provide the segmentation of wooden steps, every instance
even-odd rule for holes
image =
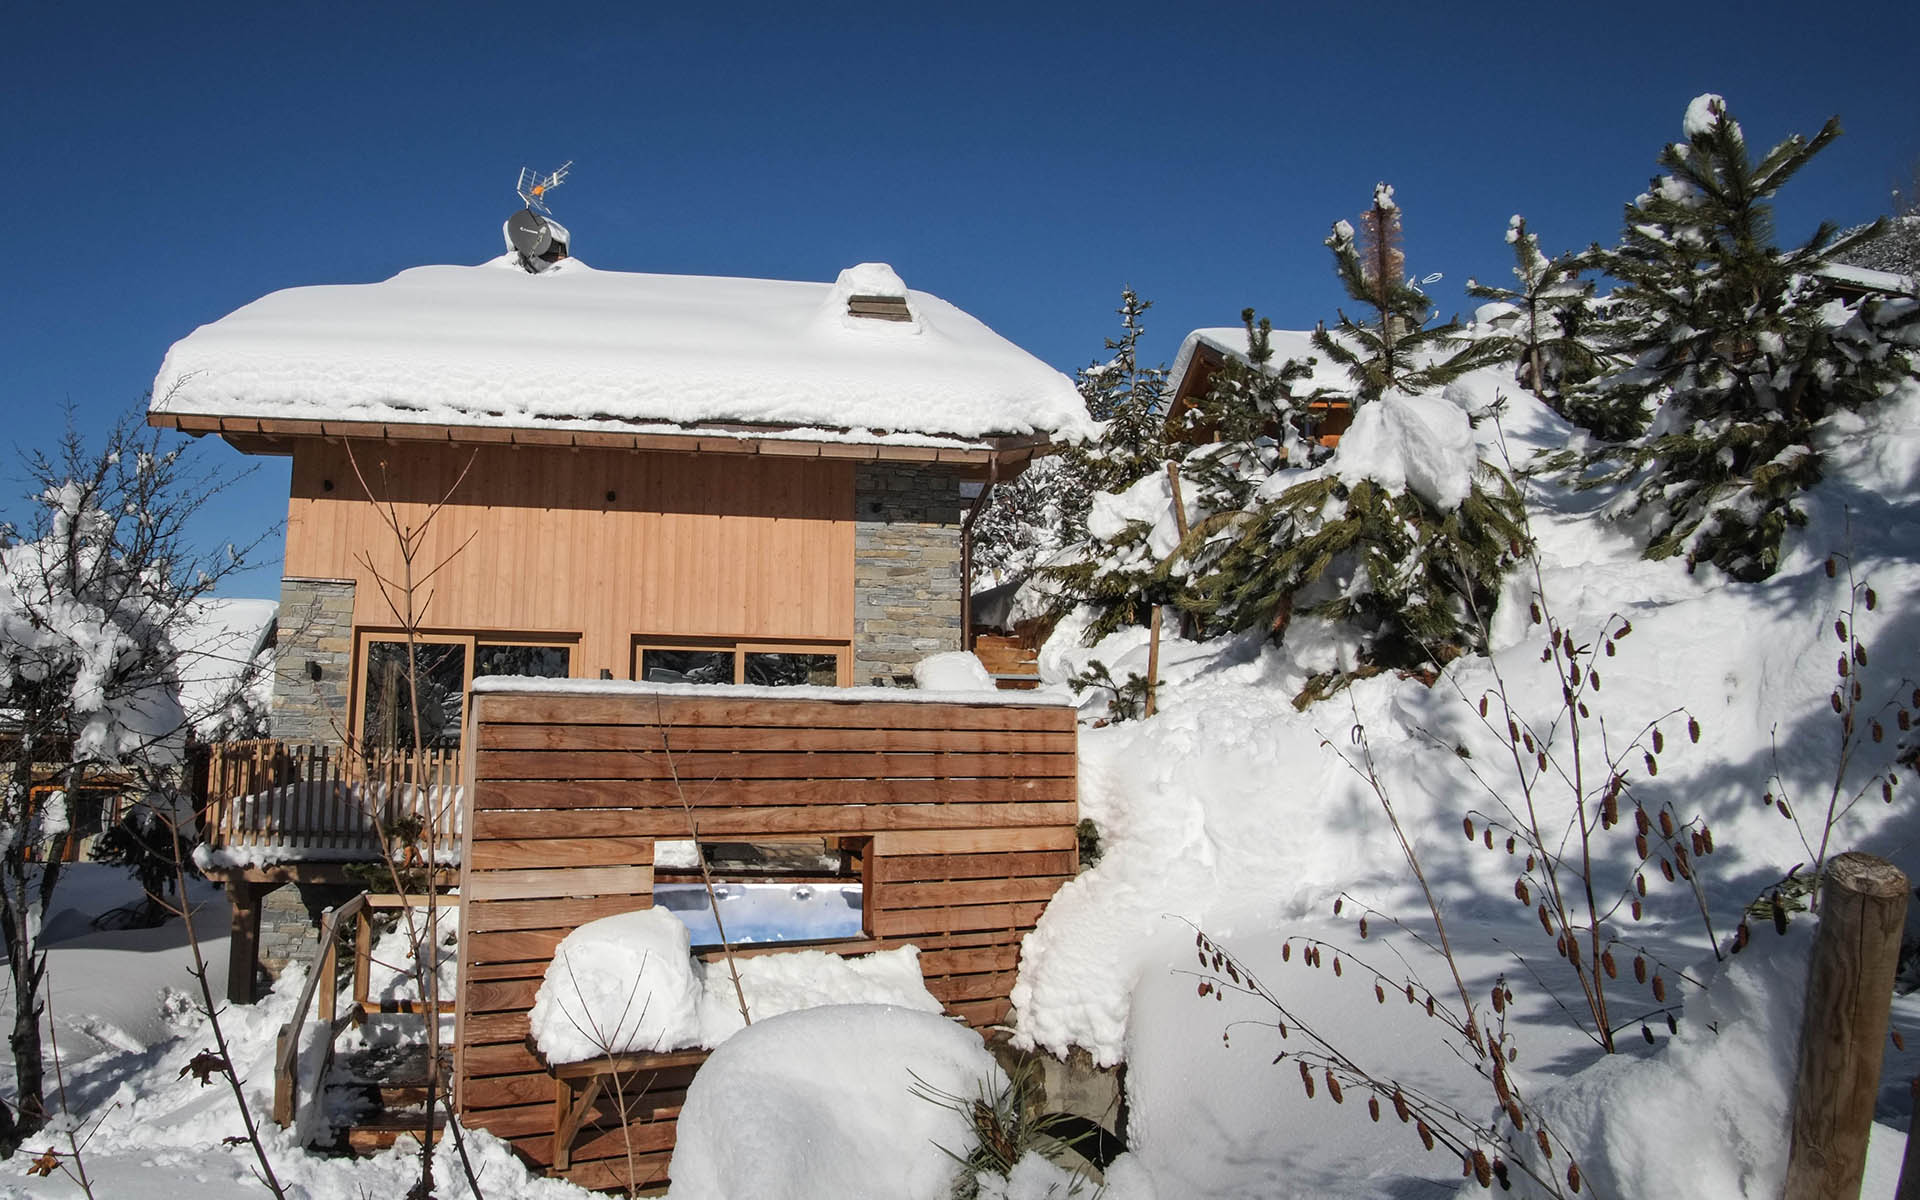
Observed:
[[[422,1141],[427,1126],[421,1109],[382,1109],[372,1117],[360,1120],[342,1131],[341,1144],[355,1155],[368,1155],[390,1148],[404,1135]],[[445,1109],[436,1109],[432,1124],[436,1137],[444,1133],[445,1123]]]

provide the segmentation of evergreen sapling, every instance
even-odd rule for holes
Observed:
[[[1651,559],[1683,555],[1689,565],[1710,561],[1737,579],[1759,580],[1775,572],[1785,531],[1806,521],[1796,498],[1821,477],[1812,429],[1823,417],[1879,399],[1893,379],[1913,370],[1920,306],[1912,298],[1844,299],[1819,274],[1837,254],[1879,233],[1878,222],[1839,239],[1825,223],[1800,247],[1782,252],[1774,246],[1770,199],[1840,133],[1832,119],[1812,139],[1791,135],[1755,162],[1722,98],[1708,94],[1689,105],[1684,141],[1667,145],[1658,162],[1667,171],[1627,208],[1622,244],[1595,257],[1595,265],[1622,282],[1612,298],[1628,319],[1622,346],[1633,364],[1580,387],[1572,402],[1592,414],[1592,427],[1624,440],[1557,461],[1590,469],[1583,486],[1624,481],[1629,487],[1609,515],[1645,517]]]

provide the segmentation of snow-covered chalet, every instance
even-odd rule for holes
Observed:
[[[193,332],[171,347],[154,385],[149,421],[195,435],[216,434],[244,453],[292,458],[272,734],[281,740],[409,743],[410,716],[395,683],[404,653],[396,591],[407,570],[384,513],[426,532],[413,561],[419,626],[427,630],[425,741],[448,748],[459,739],[461,700],[475,676],[498,674],[703,682],[864,684],[902,678],[927,653],[961,648],[967,575],[961,528],[983,485],[1015,476],[1036,453],[1086,430],[1085,410],[1070,380],[949,303],[907,287],[882,263],[850,267],[832,284],[597,271],[571,258],[531,272],[512,254],[482,265],[417,267],[377,284],[293,288],[271,294]]]
[[[377,857],[381,841],[367,813],[372,798],[456,796],[467,765],[459,744],[473,681],[489,674],[677,683],[846,685],[905,682],[918,659],[965,645],[970,521],[987,493],[1058,442],[1089,431],[1084,406],[1070,380],[947,302],[907,287],[883,264],[853,266],[831,284],[596,271],[562,254],[537,262],[512,254],[482,265],[418,267],[376,284],[293,288],[271,294],[191,333],[171,347],[154,385],[149,422],[292,461],[269,741],[214,746],[205,795],[203,865],[224,882],[234,910],[229,997],[252,997],[254,953],[271,970],[312,940],[311,915],[350,892],[348,860]],[[407,626],[418,632],[419,730],[405,679]],[[442,805],[433,819],[454,833],[459,813]]]

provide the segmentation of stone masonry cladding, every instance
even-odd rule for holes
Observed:
[[[273,737],[288,742],[338,743],[348,723],[349,687],[352,667],[355,584],[351,581],[296,578],[282,579],[281,616],[270,724]],[[318,665],[318,680],[309,664]]]
[[[961,596],[962,592],[961,529],[964,502],[959,491],[960,474],[955,468],[928,464],[859,464],[855,470],[855,599],[853,683],[862,685],[910,673],[915,663],[930,654],[961,649]]]

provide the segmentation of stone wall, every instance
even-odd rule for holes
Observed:
[[[960,472],[954,467],[929,464],[873,463],[855,467],[855,599],[853,684],[862,685],[910,673],[914,663],[930,654],[961,649],[961,603],[964,567],[961,558],[961,525],[965,504],[959,492]]]
[[[348,726],[353,645],[354,581],[285,577],[282,587],[274,685],[269,724],[272,737],[289,742],[340,743]]]
[[[318,930],[326,908],[343,904],[362,889],[356,885],[287,884],[267,892],[261,899],[260,936],[257,953],[258,962],[270,978],[277,978],[289,962],[308,962],[318,949]]]

